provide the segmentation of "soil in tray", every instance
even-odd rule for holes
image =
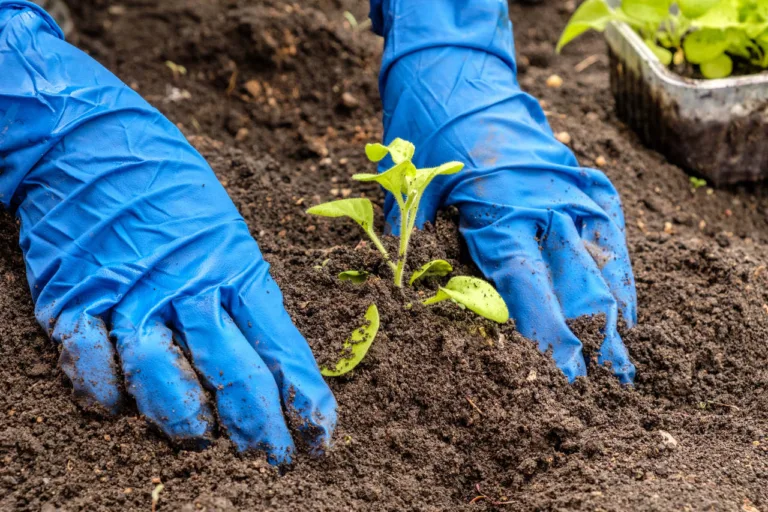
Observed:
[[[405,298],[389,285],[386,272],[353,224],[307,217],[302,211],[309,205],[339,196],[365,194],[381,204],[379,190],[350,181],[351,173],[370,168],[362,153],[362,143],[381,137],[376,79],[381,43],[373,34],[349,30],[342,15],[345,9],[364,19],[366,2],[318,0],[303,3],[224,1],[127,2],[118,7],[100,0],[73,2],[81,45],[161,108],[205,155],[246,218],[284,292],[287,308],[322,361],[329,360],[374,299],[383,314],[380,334],[363,365],[349,376],[331,381],[341,408],[335,448],[325,459],[302,457],[282,476],[258,455],[238,455],[224,436],[203,452],[177,450],[150,429],[133,409],[114,419],[81,414],[56,364],[58,352],[35,322],[17,239],[17,225],[10,215],[0,215],[0,510],[149,510],[155,481],[163,481],[158,510],[742,510],[768,510],[768,310],[767,203],[745,190],[692,192],[687,175],[641,144],[614,116],[603,41],[588,35],[554,59],[551,49],[573,6],[554,2],[532,7],[513,6],[522,87],[541,98],[555,132],[568,131],[574,151],[585,166],[600,164],[621,192],[627,217],[627,234],[638,285],[639,326],[624,336],[639,371],[635,389],[622,388],[605,369],[592,365],[591,375],[569,386],[549,358],[509,326],[499,327],[446,303],[427,309],[412,300],[435,283],[419,285]],[[415,237],[414,265],[439,256],[455,263],[460,274],[474,271],[465,260],[451,211]],[[359,286],[337,281],[336,272],[361,267],[381,276]],[[573,323],[589,348],[598,345],[600,317]],[[174,79],[165,60],[185,65],[189,73]],[[546,79],[554,73],[563,77],[562,89],[546,88]],[[173,87],[191,96],[177,102]]]

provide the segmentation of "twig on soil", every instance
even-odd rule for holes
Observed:
[[[738,411],[742,410],[737,406],[714,401],[709,400],[711,401],[707,401],[708,404],[712,404],[718,406],[724,407],[731,408],[737,411]]]
[[[230,96],[234,91],[236,87],[238,75],[239,73],[237,68],[235,68],[232,72],[232,73],[229,79],[228,84],[226,91],[227,96]]]
[[[483,413],[475,403],[467,396],[465,396],[466,399],[471,406],[472,406],[482,417]]]
[[[578,72],[582,72],[600,60],[600,55],[594,54],[587,57],[580,62],[575,66],[574,65],[574,70]]]
[[[489,500],[490,503],[495,506],[511,504],[513,503],[510,501],[495,501],[491,499],[487,496],[483,494],[480,488],[479,482],[475,487],[479,495],[474,498],[470,500],[469,504],[473,504],[482,500]]]

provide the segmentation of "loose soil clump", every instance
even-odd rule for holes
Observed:
[[[299,4],[237,0],[124,2],[119,7],[103,0],[72,1],[80,45],[174,120],[209,161],[251,227],[283,291],[288,310],[322,363],[330,363],[371,302],[379,304],[382,328],[365,361],[350,375],[330,381],[340,406],[334,451],[317,460],[301,453],[292,467],[282,473],[256,454],[239,455],[223,435],[202,452],[178,449],[151,430],[133,407],[114,419],[82,414],[57,366],[58,351],[35,322],[14,218],[4,213],[0,220],[0,511],[150,510],[152,489],[164,483],[157,510],[211,511],[268,510],[768,510],[768,203],[757,190],[693,190],[685,173],[645,147],[616,118],[609,88],[606,49],[600,37],[588,34],[555,59],[550,52],[573,6],[555,1],[533,6],[511,5],[523,88],[540,98],[556,132],[567,132],[582,165],[600,166],[620,189],[626,211],[628,240],[638,286],[639,326],[623,335],[638,370],[635,388],[625,388],[593,360],[589,376],[569,385],[549,357],[509,325],[499,326],[446,302],[426,309],[417,300],[437,285],[427,281],[404,293],[391,286],[388,270],[352,223],[314,218],[303,213],[308,206],[338,197],[366,195],[381,205],[382,195],[376,187],[351,181],[352,173],[371,169],[362,152],[363,143],[381,139],[377,75],[382,42],[371,33],[351,31],[342,14],[345,9],[364,20],[367,1],[313,0]],[[443,257],[465,275],[476,273],[461,245],[454,212],[448,212],[413,238],[412,266]],[[602,317],[573,321],[591,356],[598,345]],[[337,280],[337,273],[349,269],[367,269],[375,276],[361,286]],[[186,66],[187,74],[174,77],[165,60]],[[560,89],[545,86],[552,73],[564,78]]]

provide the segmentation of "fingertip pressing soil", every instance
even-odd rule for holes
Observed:
[[[284,510],[727,510],[749,512],[768,510],[768,216],[768,204],[758,189],[692,190],[686,174],[646,148],[616,118],[609,89],[606,47],[597,35],[587,35],[554,57],[551,49],[574,6],[566,2],[512,7],[522,87],[541,99],[554,131],[570,133],[571,147],[584,165],[602,167],[622,194],[638,291],[639,322],[623,336],[637,369],[636,387],[626,388],[593,360],[604,318],[578,319],[570,324],[585,344],[591,375],[570,385],[548,356],[515,331],[513,322],[501,327],[447,302],[427,308],[419,302],[445,280],[427,280],[403,291],[392,287],[390,272],[353,223],[307,216],[305,208],[337,197],[372,197],[380,219],[382,196],[377,187],[353,182],[349,176],[369,166],[362,145],[381,137],[377,76],[382,41],[370,33],[351,30],[341,13],[346,10],[364,20],[366,1],[314,0],[300,4],[268,1],[250,4],[242,0],[110,3],[103,0],[71,1],[80,45],[154,103],[180,127],[211,164],[249,224],[284,293],[287,309],[323,364],[335,363],[345,338],[361,324],[367,306],[375,301],[381,313],[381,329],[364,362],[348,376],[329,380],[340,406],[334,450],[319,459],[302,452],[288,470],[271,467],[260,454],[238,455],[226,437],[218,436],[207,450],[187,451],[169,445],[130,407],[116,418],[82,413],[57,363],[58,352],[34,319],[14,218],[0,214],[0,511],[151,510],[151,490],[164,483],[157,510],[209,511]],[[413,236],[412,268],[439,257],[453,263],[456,275],[477,275],[462,247],[452,211]],[[360,285],[338,281],[337,273],[352,269],[370,271],[372,278]],[[562,88],[547,88],[546,79],[554,73],[564,78]],[[188,73],[174,76],[165,61],[183,65]]]

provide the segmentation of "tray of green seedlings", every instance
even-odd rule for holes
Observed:
[[[566,27],[558,45],[558,50],[589,29],[605,32],[610,60],[610,80],[618,116],[636,132],[645,144],[662,153],[672,162],[719,185],[761,180],[768,177],[768,72],[768,0],[625,0],[612,6],[604,0],[587,0],[576,11]]]

